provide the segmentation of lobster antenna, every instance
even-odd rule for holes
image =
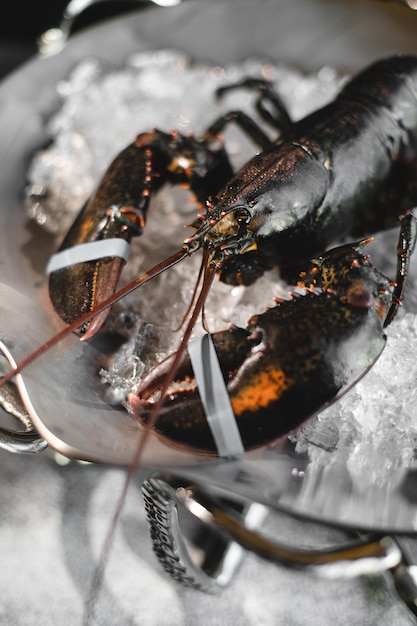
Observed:
[[[140,460],[141,448],[143,449],[143,440],[149,436],[149,432],[156,423],[160,410],[165,400],[166,394],[170,386],[177,371],[181,359],[190,338],[198,317],[203,309],[216,272],[215,267],[210,267],[208,263],[208,254],[206,249],[203,254],[203,261],[202,266],[204,269],[204,274],[202,287],[197,299],[195,306],[177,350],[176,350],[174,359],[170,368],[167,374],[158,399],[153,408],[145,427],[145,433],[138,447],[139,448],[131,464],[137,466]]]
[[[192,296],[185,312],[182,317],[180,322],[173,332],[178,332],[184,325],[186,320],[190,313],[193,305],[196,299],[198,288],[202,278],[205,265],[204,255],[203,257],[203,261],[200,266],[198,275],[193,291]]]
[[[129,283],[114,294],[67,326],[16,365],[18,366],[0,378],[0,386],[7,382],[23,369],[51,347],[55,345],[64,338],[92,319],[106,309],[150,280],[176,264],[189,255],[189,252],[183,248]]]
[[[141,424],[144,430],[134,455],[128,467],[128,471],[109,530],[106,537],[99,561],[94,573],[90,591],[85,604],[86,611],[83,622],[84,626],[88,626],[92,622],[96,601],[101,588],[105,568],[113,542],[114,536],[128,490],[133,478],[152,430],[157,421],[162,406],[165,400],[167,393],[180,363],[181,358],[186,348],[192,332],[195,326],[198,316],[203,309],[209,291],[213,281],[216,270],[208,265],[208,252],[204,250],[202,266],[204,272],[203,285],[196,301],[195,307],[183,335],[161,390],[161,394],[154,406],[146,424]],[[193,302],[195,298],[196,289],[194,289]],[[197,286],[200,281],[200,275],[197,280]],[[187,306],[187,311],[191,308]]]

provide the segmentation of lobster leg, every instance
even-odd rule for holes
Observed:
[[[409,268],[411,255],[414,251],[417,239],[417,220],[415,216],[416,209],[408,212],[400,218],[400,232],[397,250],[397,268],[395,284],[393,292],[393,300],[388,312],[383,327],[387,327],[393,320],[402,301],[406,278]]]
[[[255,106],[258,113],[263,120],[270,124],[278,130],[283,133],[287,132],[292,126],[292,121],[286,108],[280,97],[274,89],[271,83],[267,80],[255,78],[248,78],[238,83],[221,87],[216,92],[219,97],[231,90],[239,88],[255,90],[259,93]]]
[[[262,120],[273,126],[281,133],[285,133],[291,129],[292,122],[288,112],[285,106],[278,95],[273,88],[270,82],[262,79],[253,78],[249,78],[240,82],[220,87],[216,92],[216,96],[220,98],[229,91],[242,88],[245,89],[257,90],[259,94],[255,107]],[[229,123],[234,123],[258,146],[264,151],[274,143],[260,126],[250,117],[240,110],[232,110],[220,117],[214,122],[213,122],[204,135],[208,140],[219,135]]]
[[[234,123],[249,136],[251,140],[263,150],[268,149],[272,144],[271,140],[268,136],[252,119],[243,112],[238,110],[234,110],[227,113],[216,120],[205,133],[205,137],[210,138],[216,137],[230,123]]]
[[[209,139],[199,140],[193,137],[185,137],[176,132],[168,133],[156,131],[141,134],[114,159],[93,195],[83,208],[64,240],[58,254],[51,259],[49,274],[49,292],[52,303],[59,316],[68,324],[99,305],[115,292],[125,260],[118,252],[113,252],[116,243],[118,249],[123,241],[128,245],[132,237],[142,234],[151,197],[166,183],[185,185],[193,191],[200,203],[205,202],[211,193],[216,193],[233,174],[224,147],[210,149]],[[102,325],[107,315],[105,311],[78,331],[86,337],[92,336]],[[92,256],[85,258],[86,244],[95,244]]]

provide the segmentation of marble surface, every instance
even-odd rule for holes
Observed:
[[[389,575],[330,581],[278,567],[251,554],[247,554],[231,585],[219,595],[209,595],[184,587],[168,578],[153,553],[140,492],[142,473],[138,474],[130,490],[114,539],[100,593],[91,595],[91,583],[126,474],[120,469],[74,463],[61,467],[46,455],[35,457],[21,457],[0,452],[0,558],[0,621],[8,626],[63,625],[96,624],[102,626],[246,626],[321,626],[357,624],[363,626],[410,626],[414,623],[408,611],[397,599]],[[317,544],[324,541],[328,534],[294,521],[291,530],[291,537]],[[278,519],[272,516],[264,530],[283,539]],[[93,597],[95,606],[93,619],[86,605]]]

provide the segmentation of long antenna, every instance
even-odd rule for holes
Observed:
[[[105,568],[113,542],[114,536],[128,490],[140,461],[149,437],[153,428],[156,423],[167,393],[180,363],[181,358],[185,350],[198,317],[203,308],[215,275],[215,269],[208,266],[208,254],[205,250],[203,257],[202,266],[204,270],[203,284],[192,314],[190,318],[170,368],[165,379],[159,398],[152,410],[149,419],[144,426],[144,431],[133,457],[129,465],[126,479],[124,483],[110,527],[106,537],[99,561],[95,570],[89,595],[86,599],[83,626],[88,626],[92,623],[97,597],[100,591]]]
[[[176,253],[155,266],[140,276],[129,283],[111,296],[67,326],[18,363],[17,367],[12,370],[0,378],[0,386],[6,383],[33,361],[64,338],[92,319],[106,309],[136,289],[161,273],[175,265],[189,255],[187,249],[182,249]]]

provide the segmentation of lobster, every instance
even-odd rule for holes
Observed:
[[[234,328],[214,337],[232,395],[231,403],[244,432],[244,449],[260,445],[294,427],[366,372],[382,349],[380,319],[386,327],[393,318],[402,299],[409,258],[415,247],[416,223],[412,210],[417,198],[417,57],[398,56],[380,61],[363,71],[344,87],[334,102],[301,120],[292,124],[283,104],[267,82],[250,78],[243,86],[259,90],[257,108],[262,118],[283,131],[273,144],[259,126],[241,112],[235,110],[215,121],[201,138],[156,130],[142,134],[116,157],[92,197],[80,213],[49,268],[51,301],[68,326],[53,338],[53,343],[72,331],[80,332],[84,340],[93,336],[102,325],[110,305],[156,275],[202,249],[203,255],[199,278],[203,283],[179,347],[167,369],[158,366],[131,399],[132,408],[149,431],[169,416],[169,404],[163,409],[169,389],[177,374],[189,377],[189,365],[183,355],[216,273],[224,283],[250,285],[269,268],[278,267],[284,275],[293,276],[314,257],[331,260],[321,296],[314,294],[278,306],[250,321],[248,330]],[[194,221],[195,233],[185,239],[181,250],[115,293],[125,253],[109,254],[109,245],[127,243],[144,229],[150,198],[166,183],[187,185],[205,208]],[[387,313],[380,313],[387,303],[357,280],[346,290],[346,265],[334,259],[343,251],[349,265],[366,267],[355,247],[324,254],[331,244],[343,238],[366,236],[400,223],[397,274]],[[230,122],[237,123],[263,150],[233,175],[224,146],[219,143],[221,130]],[[357,370],[352,350],[335,349],[349,341],[352,328],[361,329],[347,319],[378,309],[376,324],[368,327],[367,345],[375,338],[377,353],[366,352]],[[174,441],[177,425],[179,444],[212,451],[215,446],[203,422],[173,419],[173,427],[163,428],[162,436]],[[320,340],[298,344],[293,363],[273,362],[284,349],[291,353],[291,343],[282,344],[286,332],[293,343],[302,335],[302,327],[310,327]],[[277,404],[295,417],[285,421],[285,428],[266,425]],[[298,395],[315,386],[308,379],[325,381],[316,398],[298,403]],[[51,340],[2,379],[6,381],[51,344]],[[333,350],[348,373],[344,378],[337,367],[328,364]],[[373,268],[371,273],[378,292],[386,293],[388,288]],[[333,281],[328,277],[340,271],[342,278],[342,293]],[[177,394],[173,404],[181,408],[189,393]],[[321,357],[302,361],[310,349]],[[320,316],[328,321],[326,328],[318,324]],[[237,351],[236,360],[231,363],[228,355]],[[253,422],[258,418],[264,424],[258,429]],[[196,425],[196,437],[187,432]],[[158,400],[149,401],[156,389]],[[294,322],[299,314],[301,328]]]

